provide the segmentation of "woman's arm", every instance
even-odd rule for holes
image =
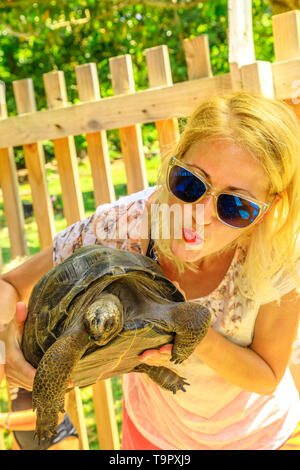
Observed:
[[[253,342],[250,347],[239,346],[227,339],[210,327],[206,335],[196,349],[195,354],[218,374],[229,382],[241,388],[258,394],[267,395],[273,393],[281,380],[289,361],[293,342],[296,339],[300,308],[300,299],[297,295],[295,289],[282,297],[279,308],[276,302],[269,303],[260,308],[256,322]],[[160,365],[167,366],[171,356],[171,345],[162,347],[160,352],[156,350],[149,350],[140,355],[141,360],[151,365]]]
[[[0,279],[0,292],[6,292],[9,297],[17,297],[18,300],[27,303],[32,289],[36,282],[47,272],[52,268],[53,264],[52,258],[53,252],[52,245],[29,259],[14,269],[2,275]],[[4,314],[5,308],[2,308],[2,304],[0,302],[0,315]]]
[[[5,371],[8,381],[13,385],[20,386],[24,388],[31,389],[35,372],[35,370],[30,364],[25,361],[19,346],[23,329],[23,324],[27,315],[26,303],[27,303],[32,289],[35,284],[52,266],[52,247],[49,247],[31,258],[16,268],[4,274],[0,279],[0,340],[5,342],[6,362]]]
[[[211,328],[206,336],[198,346],[195,352],[199,358],[225,379],[241,388],[258,394],[267,395],[274,392],[283,376],[289,360],[293,342],[296,339],[300,308],[300,301],[295,289],[281,298],[280,307],[274,302],[264,305],[260,308],[255,325],[254,338],[250,347],[241,347],[228,340]]]

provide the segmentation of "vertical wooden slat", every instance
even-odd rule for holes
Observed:
[[[280,14],[272,16],[272,21],[274,41],[274,49],[275,57],[276,61],[286,60],[295,58],[300,56],[300,10],[293,10]]]
[[[120,450],[120,445],[114,409],[112,390],[110,379],[97,381],[93,388],[93,398],[96,420],[99,445],[101,450]]]
[[[233,63],[237,63],[239,67],[256,61],[253,35],[252,16],[252,0],[228,0],[228,12],[229,34],[229,65]]]
[[[79,439],[79,446],[80,450],[89,450],[89,447],[87,431],[85,423],[81,396],[79,387],[74,387],[66,396],[65,408],[70,418],[73,425],[78,433]]]
[[[173,84],[168,49],[166,45],[164,45],[151,48],[145,50],[149,82],[151,88],[163,86],[168,86]],[[168,152],[169,148],[174,147],[179,138],[179,130],[177,118],[171,118],[166,120],[155,121],[162,158],[164,157],[164,154]]]
[[[126,170],[127,180],[127,189],[129,194],[144,189],[148,186],[146,173],[141,130],[139,123],[135,125],[119,129],[121,146]],[[122,94],[134,93],[135,89],[131,58],[127,53],[126,55],[115,57],[109,59],[110,68],[115,95]]]
[[[274,43],[275,60],[278,61],[292,59],[300,56],[300,10],[294,10],[272,16]],[[296,80],[291,83],[291,98],[285,101],[292,106],[299,119],[300,119],[300,80]]]
[[[245,91],[262,93],[265,96],[272,98],[274,97],[274,91],[272,71],[272,66],[270,62],[264,61],[258,61],[248,65],[245,65],[240,68],[243,88]]]
[[[24,256],[28,253],[26,244],[24,222],[24,216],[20,196],[19,196],[17,175],[13,149],[11,148],[2,148],[0,151],[0,184],[2,191],[4,209],[5,217],[9,233],[11,248],[11,255],[12,259],[18,256]],[[7,113],[5,91],[4,83],[0,82],[0,120],[7,118]],[[0,253],[0,270],[2,263],[2,257]]]
[[[27,144],[23,146],[24,151],[25,163],[28,170],[28,176],[32,194],[33,207],[38,229],[41,250],[51,245],[55,232],[53,209],[51,203],[46,182],[45,165],[45,157],[42,145],[39,141],[38,143]],[[36,111],[36,107],[34,95],[34,91],[32,79],[25,79],[12,82],[17,108],[19,114],[34,112]]]
[[[90,161],[94,187],[95,202],[97,206],[104,203],[115,201],[115,194],[110,171],[110,163],[106,131],[101,131],[99,132],[91,133],[86,135],[88,156]],[[102,97],[100,95],[99,82],[97,72],[97,68],[95,63],[87,63],[89,64],[80,65],[75,68],[79,98],[81,102],[93,100],[98,100]]]
[[[110,165],[106,133],[105,131],[97,132],[86,135],[88,150],[88,154],[90,159],[93,178],[96,204],[97,205],[107,202],[111,202],[115,200],[115,195],[110,172]],[[118,444],[115,439],[114,430],[116,425],[114,414],[110,409],[113,405],[110,382],[111,381],[99,381],[93,389],[95,411],[99,444],[101,449],[114,449]],[[98,80],[96,64],[92,63],[79,66],[76,67],[76,73],[78,90],[80,101],[86,101],[100,99],[100,92]]]
[[[242,85],[240,71],[241,66],[255,62],[255,53],[253,36],[252,17],[252,0],[228,0],[228,21],[229,25],[228,32],[229,54],[229,65],[232,81],[233,90],[237,90],[241,88]]]
[[[80,186],[74,137],[68,137],[54,140],[54,147],[55,157],[57,161],[62,191],[63,208],[65,217],[68,225],[84,218],[84,208],[82,194],[80,190]],[[67,94],[63,71],[54,71],[43,75],[48,108],[60,108],[66,106],[67,102]]]
[[[203,35],[198,37],[185,39],[183,43],[186,58],[188,78],[190,80],[212,76],[211,64],[210,63],[209,46],[208,39],[207,35]]]
[[[212,72],[210,60],[210,55],[208,37],[207,35],[203,35],[193,38],[186,38],[183,42],[187,66],[187,71],[189,80],[192,80],[212,76]]]
[[[209,45],[208,37],[206,34],[192,38],[184,39],[183,44],[184,48],[189,80],[197,79],[204,77],[212,77],[212,71],[211,67]]]

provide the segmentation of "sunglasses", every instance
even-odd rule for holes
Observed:
[[[172,157],[169,162],[167,174],[167,185],[169,192],[173,194],[176,198],[185,203],[194,203],[198,202],[206,195],[210,194],[214,196],[215,211],[218,219],[226,225],[235,228],[242,228],[247,227],[260,218],[266,211],[269,207],[272,201],[267,203],[262,202],[250,197],[246,197],[240,193],[225,191],[219,191],[206,181],[206,179],[196,171],[194,167],[185,163]]]

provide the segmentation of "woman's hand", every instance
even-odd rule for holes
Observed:
[[[164,345],[158,349],[151,349],[146,351],[139,356],[140,361],[149,365],[154,366],[168,366],[171,358],[172,344],[166,344],[168,345]]]
[[[28,390],[32,390],[34,377],[36,370],[29,363],[25,361],[24,357],[20,348],[21,339],[25,321],[27,316],[27,305],[23,302],[17,302],[15,318],[9,323],[5,337],[6,353],[6,361],[5,372],[7,380],[10,385],[24,388]]]

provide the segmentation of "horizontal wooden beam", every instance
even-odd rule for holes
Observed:
[[[120,95],[99,100],[75,104],[58,109],[52,109],[10,117],[0,121],[0,148],[25,144],[39,141],[89,133],[104,130],[115,129],[142,123],[147,123],[172,117],[184,117],[190,115],[198,102],[210,96],[223,94],[232,90],[230,73],[211,77],[183,82],[168,86],[139,91],[135,93]]]
[[[60,109],[52,109],[10,117],[0,121],[0,148],[3,148],[53,139],[105,130],[120,128],[140,123],[147,123],[174,117],[185,117],[190,115],[197,103],[206,98],[212,96],[221,95],[232,91],[232,76],[228,73],[211,77],[207,77],[183,82],[168,86],[160,87],[139,91],[135,93],[105,98],[98,100],[71,105]],[[279,99],[289,99],[295,91],[293,85],[300,75],[300,58],[272,63],[275,97]]]

